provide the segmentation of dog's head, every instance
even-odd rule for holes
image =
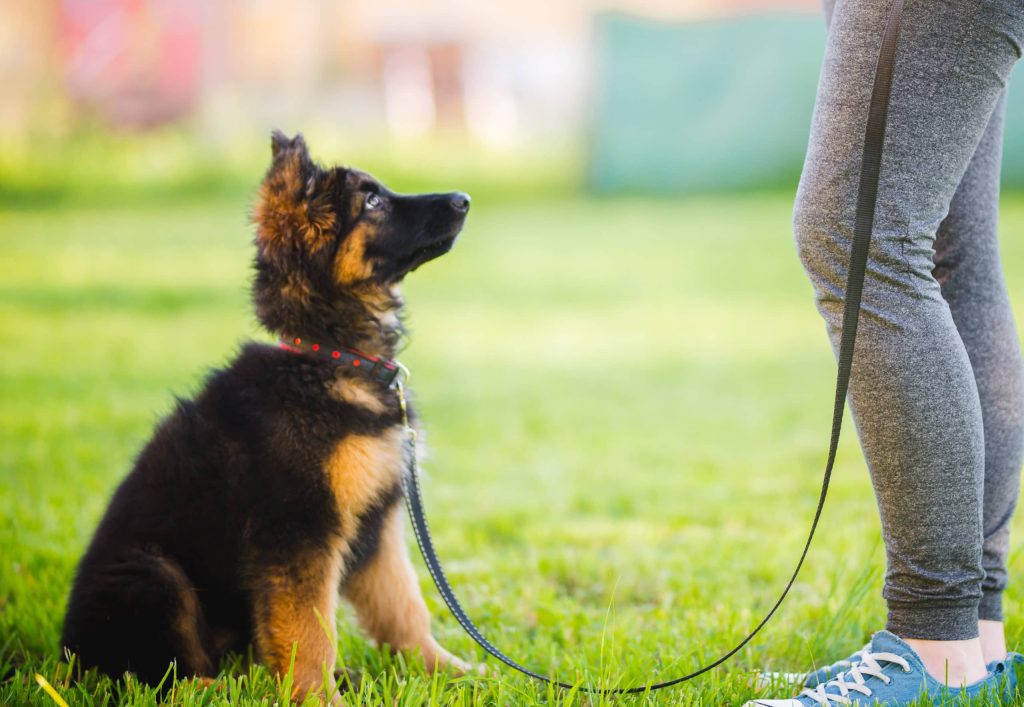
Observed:
[[[461,192],[417,195],[395,194],[367,173],[344,167],[322,168],[312,160],[301,134],[291,139],[276,131],[272,137],[272,163],[261,186],[254,210],[257,252],[254,297],[258,316],[270,330],[310,336],[337,336],[339,328],[358,328],[367,324],[355,321],[361,313],[377,320],[399,305],[397,286],[410,271],[450,250],[462,228],[471,203],[469,197]]]

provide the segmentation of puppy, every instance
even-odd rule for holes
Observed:
[[[163,420],[116,492],[79,566],[68,605],[61,644],[81,662],[116,677],[129,670],[149,684],[158,683],[174,661],[178,676],[214,676],[223,655],[253,647],[256,658],[277,674],[287,673],[293,653],[296,696],[325,687],[332,693],[336,652],[335,617],[339,592],[352,604],[363,628],[378,643],[421,653],[428,669],[450,666],[460,672],[470,667],[444,650],[431,635],[429,618],[406,547],[399,507],[405,451],[401,413],[393,386],[400,369],[391,361],[401,336],[399,284],[410,271],[450,250],[464,223],[471,200],[463,193],[399,195],[367,174],[343,167],[324,169],[311,160],[304,139],[273,133],[272,160],[254,207],[256,258],[252,296],[259,321],[283,340],[279,346],[247,343],[228,368],[212,372],[195,400],[179,400],[174,412]]]

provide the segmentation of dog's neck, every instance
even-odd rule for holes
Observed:
[[[286,339],[298,338],[327,348],[352,349],[373,357],[391,359],[395,357],[404,333],[400,317],[401,308],[403,303],[397,287],[386,287],[375,285],[352,289],[339,296],[336,301],[306,309],[286,325],[277,328],[279,334]]]
[[[365,327],[361,327],[360,339],[352,347],[370,355],[388,359],[394,358],[405,332],[400,318],[403,302],[398,287],[369,286],[365,291],[357,292],[357,297],[368,313]]]

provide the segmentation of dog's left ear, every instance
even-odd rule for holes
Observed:
[[[291,146],[292,141],[281,130],[274,130],[271,136],[271,143],[272,157],[277,158],[280,154]],[[297,137],[301,137],[300,133]]]
[[[253,220],[257,226],[256,242],[261,256],[269,260],[299,250],[314,254],[330,242],[336,218],[328,198],[322,193],[318,194],[318,183],[324,176],[322,170],[311,160],[305,140],[300,133],[290,139],[280,131],[274,131],[271,137],[272,162],[261,186],[253,213]]]
[[[280,157],[284,155],[302,160],[307,162],[311,162],[305,140],[301,133],[297,133],[294,138],[289,138],[281,130],[274,130],[271,136],[271,145],[272,157],[275,161]]]
[[[311,158],[303,135],[299,132],[292,138],[288,138],[281,130],[276,130],[272,133],[271,140],[272,161],[267,175],[268,179],[276,172],[283,171],[289,180],[313,177],[317,171],[316,166]]]

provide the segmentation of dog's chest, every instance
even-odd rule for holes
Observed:
[[[374,435],[350,434],[335,444],[325,463],[324,472],[342,521],[342,534],[348,536],[355,532],[357,520],[382,499],[394,493],[406,463],[406,447],[403,429],[399,424]]]

